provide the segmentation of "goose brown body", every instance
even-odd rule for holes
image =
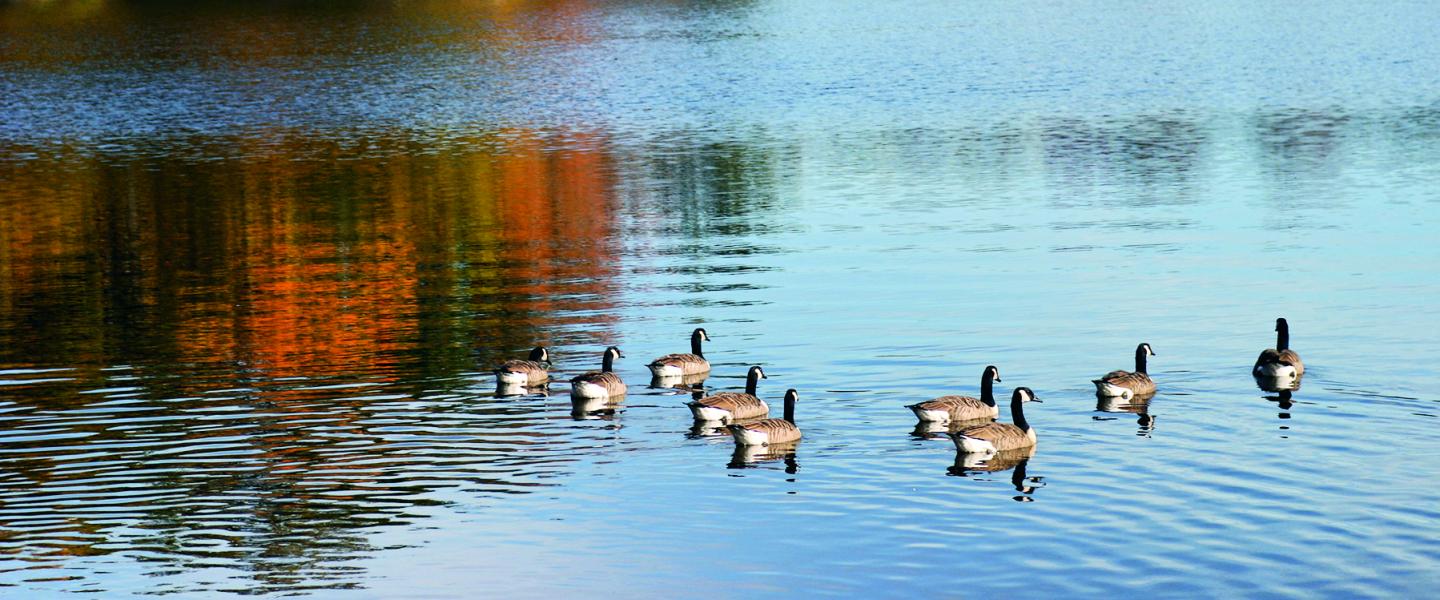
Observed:
[[[1288,365],[1294,367],[1297,376],[1303,375],[1305,366],[1303,362],[1296,352],[1290,349],[1278,350],[1272,348],[1262,351],[1255,364],[1255,369],[1261,369],[1267,365]]]
[[[1025,448],[1035,445],[1037,440],[1036,433],[1025,418],[1023,407],[1024,402],[1040,402],[1028,387],[1018,387],[1012,393],[1011,410],[1013,423],[992,423],[966,428],[951,435],[959,452],[982,453],[994,453]]]
[[[756,395],[758,380],[766,377],[760,366],[753,366],[747,373],[746,393],[723,392],[701,398],[687,403],[695,418],[704,421],[719,421],[730,423],[740,420],[766,417],[769,413],[769,406]]]
[[[1156,390],[1156,385],[1147,372],[1147,357],[1154,354],[1148,343],[1141,343],[1136,349],[1135,357],[1136,367],[1134,371],[1116,370],[1108,373],[1099,379],[1093,380],[1097,390],[1097,394],[1104,396],[1123,396],[1127,397],[1138,396],[1143,397],[1153,395]]]
[[[784,419],[765,419],[748,423],[734,424],[728,426],[737,445],[768,445],[783,444],[797,441],[803,436],[795,421],[795,407],[798,400],[798,391],[791,389],[786,392],[784,403]]]
[[[1295,378],[1303,375],[1305,367],[1298,354],[1293,350],[1289,348],[1289,341],[1288,322],[1283,318],[1277,318],[1276,323],[1277,340],[1276,347],[1262,350],[1251,372],[1258,377],[1271,376],[1288,371],[1285,367],[1293,368]]]
[[[762,399],[750,394],[730,392],[723,392],[693,401],[688,404],[693,408],[701,407],[714,409],[726,412],[729,416],[729,420],[740,420],[764,417],[768,416],[769,407]]]
[[[527,360],[520,360],[516,359],[507,361],[503,363],[497,368],[497,372],[503,374],[509,374],[524,375],[528,383],[538,383],[548,381],[549,376],[547,366],[543,363]]]
[[[1138,396],[1152,395],[1156,390],[1155,382],[1146,373],[1117,370],[1108,373],[1097,381],[1114,386],[1128,389]]]
[[[543,347],[537,347],[531,351],[528,360],[517,359],[505,361],[494,370],[497,380],[503,383],[513,384],[537,385],[549,381],[548,366],[548,351]]]
[[[692,332],[691,341],[691,353],[674,353],[661,356],[647,365],[655,376],[667,376],[690,375],[709,372],[711,368],[710,362],[704,358],[700,342],[709,340],[707,332],[702,328],[697,328]]]
[[[612,371],[614,358],[623,357],[619,349],[613,346],[606,349],[604,356],[601,371],[587,372],[575,377],[570,380],[572,397],[611,397],[625,395],[627,387],[622,378]]]
[[[959,430],[956,435],[987,441],[998,451],[1014,450],[1033,446],[1037,441],[1033,430],[1024,430],[1010,423],[1003,423],[995,422]]]
[[[776,444],[792,442],[801,439],[802,435],[800,429],[792,422],[782,419],[764,419],[758,421],[730,426],[732,433],[737,433],[736,439],[742,441],[744,433],[763,434],[766,440],[765,444]]]
[[[981,398],[961,395],[946,395],[908,406],[921,421],[943,422],[972,420],[998,417],[998,407],[993,399],[992,382],[1000,381],[997,367],[987,366],[982,374],[981,391]]]

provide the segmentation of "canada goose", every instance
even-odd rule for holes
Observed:
[[[1002,451],[1019,449],[1036,444],[1036,433],[1025,418],[1023,411],[1023,403],[1032,401],[1041,402],[1028,387],[1018,387],[1012,392],[1011,409],[1013,424],[995,422],[963,429],[953,434],[952,438],[960,452],[991,454]]]
[[[767,378],[761,366],[752,366],[747,373],[746,393],[723,392],[686,403],[696,419],[704,421],[720,421],[728,423],[743,419],[760,418],[768,416],[768,405],[761,399],[756,396],[757,380]]]
[[[548,350],[542,346],[538,346],[530,352],[528,360],[509,360],[503,363],[494,371],[498,381],[505,384],[536,385],[548,382],[549,376],[547,369],[550,362]]]
[[[784,419],[766,419],[743,424],[733,424],[728,427],[738,445],[764,446],[794,442],[800,439],[802,434],[795,422],[795,406],[798,400],[798,392],[794,389],[788,389],[784,398]]]
[[[622,396],[626,393],[627,388],[621,377],[612,371],[614,359],[625,357],[616,346],[611,346],[605,350],[602,361],[602,370],[587,372],[575,377],[570,380],[572,397],[581,398],[600,398]]]
[[[701,345],[702,341],[711,341],[704,328],[696,328],[691,334],[691,352],[671,354],[659,357],[647,366],[655,377],[689,375],[708,372],[711,368],[710,363],[704,358]]]
[[[1129,372],[1122,370],[1112,371],[1101,378],[1093,381],[1097,389],[1097,395],[1102,396],[1120,397],[1126,399],[1138,396],[1144,397],[1155,394],[1156,386],[1146,372],[1147,356],[1154,356],[1155,354],[1148,343],[1142,343],[1137,346],[1135,353],[1135,372]]]
[[[992,365],[985,368],[982,374],[980,398],[956,395],[943,396],[908,406],[921,421],[939,422],[962,421],[986,418],[994,418],[998,416],[998,410],[993,393],[993,382],[1000,381],[998,368]]]
[[[1252,370],[1252,374],[1258,378],[1280,378],[1297,379],[1304,374],[1304,365],[1297,353],[1288,347],[1289,339],[1288,324],[1285,318],[1277,318],[1275,328],[1277,335],[1276,347],[1263,350],[1259,356]]]

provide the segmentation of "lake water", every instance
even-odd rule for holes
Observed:
[[[307,595],[329,598],[901,596],[1425,596],[1440,585],[1440,242],[1440,6],[1432,2],[1222,2],[1171,7],[1135,2],[272,2],[200,9],[187,3],[11,2],[0,9],[0,597]],[[709,390],[739,390],[748,365],[765,366],[759,393],[777,407],[785,388],[798,388],[804,438],[790,455],[736,460],[729,438],[693,436],[684,391],[647,387],[649,358],[683,350],[694,326],[711,332]],[[1045,400],[1026,411],[1041,440],[1028,461],[968,469],[948,439],[919,436],[907,404],[945,393],[976,393],[984,365],[1000,366],[1002,399],[1022,384]],[[1282,315],[1308,371],[1289,399],[1257,389],[1248,369]],[[1097,403],[1090,379],[1131,364],[1136,343],[1150,342],[1159,392],[1142,411]],[[612,343],[631,393],[613,412],[573,415],[564,378],[594,368]],[[561,380],[547,394],[499,395],[489,368],[538,344],[551,346]]]

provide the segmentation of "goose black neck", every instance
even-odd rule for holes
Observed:
[[[1288,329],[1288,325],[1283,319],[1278,321],[1277,322],[1277,342],[1276,349],[1279,351],[1283,351],[1288,349],[1289,336]]]
[[[1147,373],[1147,354],[1145,346],[1141,346],[1136,349],[1135,360],[1135,372],[1144,374]]]
[[[993,375],[991,371],[987,370],[982,376],[981,391],[981,399],[984,404],[991,407],[997,406],[993,393]]]
[[[607,351],[604,355],[602,365],[602,372],[611,372],[613,368],[613,354]]]
[[[1030,427],[1024,415],[1023,406],[1024,402],[1021,395],[1017,394],[1012,399],[1011,406],[1012,418],[1014,425],[1024,431],[1028,431]]]
[[[788,394],[784,403],[784,419],[789,422],[795,423],[795,412],[796,402],[794,396]]]
[[[747,374],[746,393],[753,396],[756,395],[759,376],[759,371],[752,370]]]
[[[691,336],[691,353],[703,358],[702,345],[702,339],[700,334],[698,331]]]

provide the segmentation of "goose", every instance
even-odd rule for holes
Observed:
[[[1127,399],[1137,396],[1146,396],[1153,395],[1156,389],[1154,382],[1148,375],[1146,370],[1147,356],[1154,356],[1155,354],[1148,343],[1142,343],[1137,346],[1135,353],[1135,372],[1129,372],[1122,370],[1112,371],[1101,378],[1093,381],[1097,390],[1097,395],[1104,397],[1119,397]]]
[[[998,416],[998,410],[993,393],[993,382],[1000,381],[998,368],[992,365],[984,368],[981,383],[981,395],[979,399],[969,396],[951,395],[943,396],[908,406],[921,421],[945,423],[952,421],[965,421],[986,418],[994,418]]]
[[[504,384],[535,385],[548,382],[549,376],[547,369],[550,362],[548,351],[542,346],[538,346],[530,352],[528,360],[508,360],[496,368],[494,372],[499,382]]]
[[[602,370],[587,372],[575,377],[570,380],[572,398],[601,398],[623,396],[626,392],[626,385],[620,377],[612,371],[614,359],[625,357],[616,346],[611,346],[605,350],[602,361]]]
[[[701,341],[711,341],[704,328],[696,328],[691,334],[691,352],[670,354],[659,357],[647,365],[654,376],[659,377],[690,375],[708,372],[711,368],[710,364],[703,355]]]
[[[733,424],[728,426],[737,445],[764,446],[794,442],[801,438],[802,434],[795,422],[795,406],[798,400],[798,392],[794,389],[788,389],[784,398],[784,419],[765,419],[744,424]]]
[[[1252,371],[1253,375],[1258,378],[1282,378],[1297,379],[1304,374],[1304,365],[1297,353],[1288,347],[1289,337],[1287,320],[1283,318],[1277,318],[1275,328],[1277,335],[1276,347],[1263,350],[1257,359]]]
[[[1011,409],[1013,424],[997,422],[965,428],[951,435],[959,451],[965,453],[975,453],[992,454],[1009,450],[1015,450],[1035,445],[1037,440],[1035,431],[1028,423],[1023,413],[1023,402],[1041,402],[1028,387],[1018,387],[1012,392]]]
[[[756,395],[757,384],[759,379],[767,378],[761,366],[752,366],[747,373],[746,393],[723,392],[695,400],[687,404],[696,419],[704,421],[718,421],[729,423],[742,419],[761,418],[768,416],[768,405]]]

